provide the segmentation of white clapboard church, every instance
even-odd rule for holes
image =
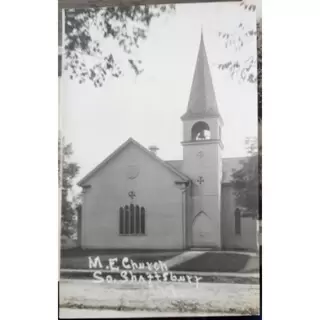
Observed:
[[[256,220],[251,217],[245,217],[237,210],[234,191],[230,182],[232,173],[240,167],[245,158],[222,158],[223,147],[222,132],[224,123],[218,107],[202,34],[187,109],[181,118],[183,131],[183,160],[166,161],[158,157],[156,147],[146,148],[131,138],[121,145],[78,183],[83,189],[83,202],[79,235],[81,248],[90,249],[188,250],[202,248],[224,250],[242,249],[247,250],[257,250]]]

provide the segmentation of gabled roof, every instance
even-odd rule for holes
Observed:
[[[201,31],[201,37],[197,60],[192,83],[187,110],[185,114],[180,118],[183,120],[200,118],[209,117],[221,117],[219,112],[211,75],[202,33]]]
[[[88,180],[89,179],[101,169],[113,158],[117,155],[128,146],[131,144],[133,144],[139,148],[149,156],[158,162],[172,172],[178,176],[183,181],[189,181],[190,179],[185,175],[179,171],[173,166],[169,163],[164,161],[152,152],[147,149],[140,144],[132,138],[130,138],[119,147],[110,155],[97,166],[78,182],[78,186],[83,186]]]

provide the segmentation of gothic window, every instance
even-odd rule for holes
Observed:
[[[242,234],[241,233],[241,212],[239,208],[238,207],[235,211],[235,233],[238,235]]]
[[[134,217],[135,213],[134,206],[132,203],[130,206],[130,234],[134,234],[135,232],[135,228]]]
[[[140,230],[141,234],[145,234],[145,210],[143,206],[141,209],[141,213],[140,220],[141,218],[140,225],[141,229]]]
[[[211,135],[209,125],[206,123],[202,121],[199,121],[194,124],[191,131],[191,137],[192,141],[206,140],[211,139]]]
[[[136,204],[135,217],[136,229],[135,229],[137,234],[141,233],[140,232],[140,220],[141,222],[140,217],[140,207],[137,205]]]
[[[120,207],[119,212],[119,231],[120,235],[144,235],[145,233],[145,208],[138,205],[134,206],[132,203],[130,206],[127,205],[123,207]]]
[[[124,234],[124,209],[122,206],[119,211],[119,232],[120,234]]]
[[[62,56],[60,53],[58,56],[58,77],[61,77],[62,71]]]
[[[129,213],[129,207],[127,204],[125,207],[125,221],[124,219],[125,225],[125,229],[124,227],[125,231],[124,229],[125,234],[129,234],[129,216],[130,218]]]

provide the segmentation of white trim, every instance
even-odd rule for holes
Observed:
[[[131,143],[132,143],[138,147],[143,151],[146,153],[155,160],[159,162],[182,179],[184,181],[189,181],[190,179],[182,173],[175,169],[173,166],[159,158],[159,157],[144,147],[132,138],[129,138],[128,140],[121,145],[110,155],[106,158],[83,178],[78,182],[78,186],[83,186],[84,183],[103,167],[114,157]]]
[[[224,149],[224,146],[221,140],[219,139],[208,139],[206,140],[196,140],[182,141],[181,144],[182,146],[191,145],[208,144],[219,144],[221,149]]]

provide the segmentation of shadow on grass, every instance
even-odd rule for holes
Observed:
[[[203,272],[259,272],[259,257],[244,254],[228,253],[223,253],[207,252],[200,256],[194,258],[179,265],[170,268],[170,270],[177,271],[183,271],[190,272],[194,271]]]

